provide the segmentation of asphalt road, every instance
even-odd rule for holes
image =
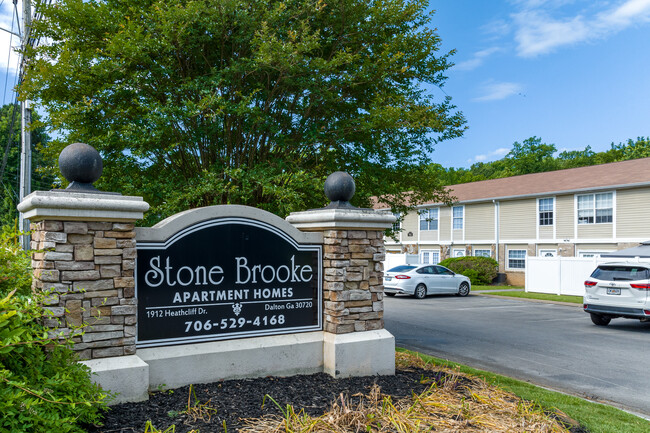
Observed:
[[[569,306],[472,295],[462,298],[454,296],[439,295],[420,300],[409,297],[385,297],[385,327],[396,337],[396,345],[485,370],[531,382],[538,385],[620,407],[650,419],[650,324],[628,319],[615,319],[606,327],[595,326],[579,306]]]

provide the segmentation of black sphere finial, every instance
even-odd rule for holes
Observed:
[[[356,208],[349,203],[349,202],[355,194],[355,183],[353,178],[347,173],[341,171],[337,171],[329,175],[325,182],[324,189],[325,194],[332,202],[325,208]]]
[[[97,192],[97,189],[91,184],[100,178],[103,168],[102,159],[98,151],[90,145],[83,143],[73,143],[64,148],[59,157],[59,167],[63,175],[71,184],[65,189],[82,192]]]

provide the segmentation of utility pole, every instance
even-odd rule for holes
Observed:
[[[25,100],[21,102],[21,150],[21,162],[19,196],[19,202],[22,202],[25,197],[31,193],[32,158],[31,145],[31,133],[29,130],[31,122],[31,106],[30,101]],[[21,64],[21,72],[23,74],[26,66],[25,51],[29,43],[31,24],[31,0],[23,0],[23,36],[22,40],[23,56]],[[25,219],[21,212],[19,215],[19,228],[24,232],[29,231],[29,221]],[[25,235],[20,238],[24,250],[30,249],[30,235]]]

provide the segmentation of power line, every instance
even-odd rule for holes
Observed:
[[[12,20],[10,37],[8,53],[7,67],[6,70],[5,81],[3,99],[3,105],[5,104],[6,98],[7,87],[10,62],[12,49],[13,37],[13,32],[15,19],[15,15],[12,15]]]

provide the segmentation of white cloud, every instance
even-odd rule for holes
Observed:
[[[454,68],[460,70],[472,70],[483,64],[486,59],[495,53],[499,52],[500,48],[496,47],[492,47],[487,49],[479,51],[474,53],[473,57],[467,60],[457,63]]]
[[[507,154],[511,150],[507,148],[499,148],[495,150],[486,154],[477,155],[472,159],[468,160],[468,163],[477,162],[483,162],[489,159],[499,159]]]
[[[590,10],[575,11],[569,16],[558,17],[562,14],[561,7],[568,2],[560,0],[552,1],[536,0],[516,1],[520,7],[520,11],[511,15],[516,28],[515,33],[518,54],[523,57],[532,57],[551,52],[560,47],[603,38],[623,30],[631,26],[650,21],[650,0],[619,0],[614,6],[596,13]]]
[[[497,19],[499,20],[494,20],[482,26],[481,27],[481,32],[489,39],[498,39],[507,35],[511,32],[512,26],[510,22],[503,19]]]
[[[488,82],[482,86],[481,91],[482,95],[473,99],[480,102],[500,100],[504,99],[516,94],[521,93],[523,87],[520,83],[506,82]]]

